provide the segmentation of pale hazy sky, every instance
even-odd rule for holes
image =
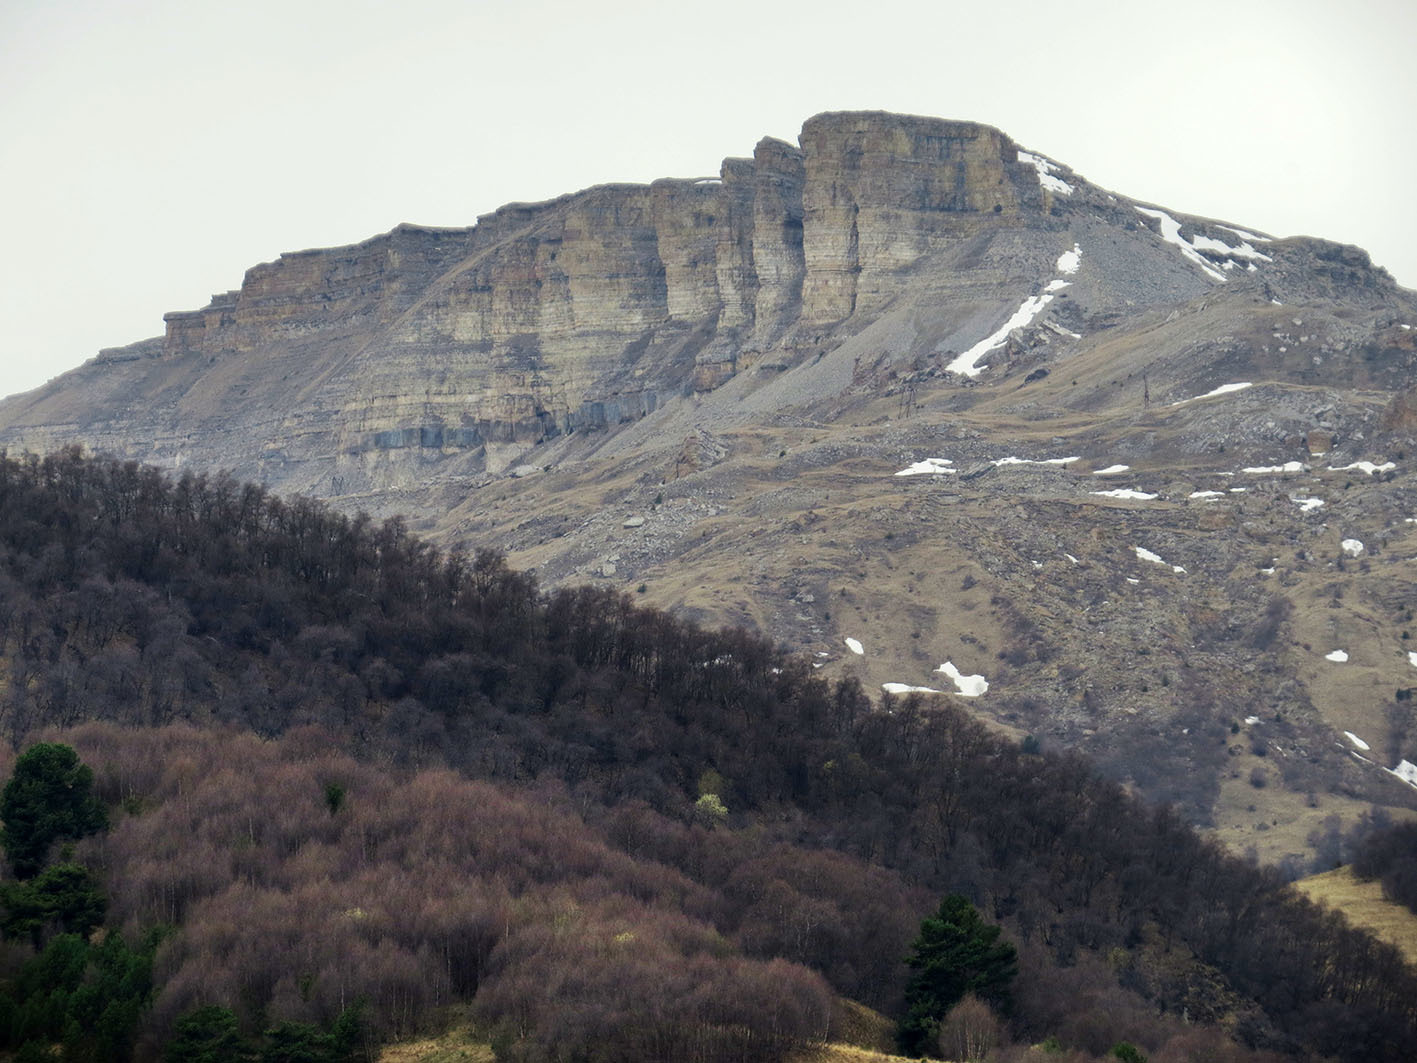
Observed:
[[[109,347],[160,334],[164,311],[202,307],[212,293],[237,287],[246,268],[286,251],[356,242],[405,221],[458,227],[508,201],[543,199],[597,183],[714,174],[723,155],[748,155],[763,134],[795,141],[803,119],[823,110],[880,109],[987,122],[1115,192],[1282,235],[1310,234],[1362,245],[1403,284],[1417,288],[1417,59],[1417,5],[1408,0],[1230,0],[1159,4],[1098,0],[984,2],[706,0],[696,3],[529,0],[244,0],[0,0],[0,396],[31,388]]]

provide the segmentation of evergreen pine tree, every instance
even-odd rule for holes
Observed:
[[[942,1019],[967,993],[972,993],[1006,1015],[1012,1004],[1011,983],[1017,972],[1017,953],[1013,945],[998,941],[1002,928],[984,922],[973,905],[960,894],[945,897],[936,913],[926,918],[906,962],[914,971],[906,986],[907,1015],[898,1028],[898,1043],[905,1053],[918,1056],[937,1050],[937,1039]]]
[[[74,840],[105,829],[107,825],[106,811],[92,793],[93,774],[71,747],[57,743],[39,743],[26,750],[17,760],[11,778],[0,795],[0,817],[3,821],[0,840],[17,878],[30,879],[41,870],[50,847],[56,840]]]

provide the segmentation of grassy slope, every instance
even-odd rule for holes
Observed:
[[[1381,939],[1395,944],[1412,964],[1417,964],[1417,916],[1403,906],[1384,899],[1379,881],[1363,882],[1356,879],[1347,866],[1297,881],[1295,885],[1312,899],[1342,911],[1353,924],[1369,929]]]

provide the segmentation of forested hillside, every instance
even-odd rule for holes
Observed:
[[[138,466],[67,454],[0,462],[0,723],[18,749],[40,737],[72,744],[91,767],[110,824],[68,854],[98,872],[109,901],[107,932],[135,942],[157,926],[174,927],[155,951],[153,1004],[134,1043],[139,1057],[157,1058],[182,1019],[204,1004],[229,1008],[247,1037],[283,1021],[328,1030],[357,999],[367,1000],[366,1042],[429,1027],[449,1002],[471,999],[505,1059],[777,1059],[793,1045],[829,1037],[834,994],[902,1016],[909,943],[943,893],[963,893],[1018,946],[1021,964],[1007,1036],[1097,1054],[1126,1039],[1166,1058],[1245,1058],[1249,1049],[1357,1060],[1407,1059],[1417,1030],[1417,978],[1391,949],[1302,900],[1270,873],[1229,857],[1164,809],[1147,809],[1076,756],[1024,753],[953,709],[888,697],[874,704],[853,681],[820,682],[808,664],[743,631],[704,631],[601,590],[539,592],[532,577],[508,570],[495,552],[446,556],[411,537],[396,520],[378,526],[218,477],[170,480]],[[26,939],[6,946],[11,973],[34,946]]]

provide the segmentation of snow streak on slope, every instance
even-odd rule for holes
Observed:
[[[971,377],[977,377],[985,367],[977,364],[979,359],[989,352],[1004,345],[1013,330],[1031,323],[1054,297],[1045,293],[1028,297],[1013,314],[998,330],[955,358],[944,368],[948,371]]]
[[[1123,488],[1103,491],[1094,491],[1089,494],[1124,500],[1150,501],[1158,498],[1157,494],[1144,492],[1134,489]]]
[[[1193,402],[1236,392],[1247,389],[1254,385],[1250,382],[1236,382],[1222,385],[1204,394],[1172,403],[1173,406],[1178,406]]]
[[[951,459],[939,458],[927,458],[920,461],[915,462],[910,466],[895,473],[897,477],[920,475],[949,474],[956,473],[956,469],[949,467],[954,464]]]
[[[951,361],[945,370],[973,378],[978,376],[986,366],[976,364],[984,355],[1003,345],[1014,330],[1030,324],[1054,298],[1054,293],[1068,286],[1070,282],[1056,276],[1045,288],[1043,293],[1029,296],[1000,328]],[[1082,255],[1080,245],[1075,243],[1071,250],[1063,253],[1054,266],[1058,273],[1070,276],[1076,273],[1080,267]]]
[[[1330,466],[1330,471],[1360,471],[1370,476],[1376,473],[1391,471],[1396,468],[1395,462],[1387,461],[1376,463],[1365,461],[1359,461],[1343,466]]]
[[[954,681],[958,692],[961,696],[972,697],[980,696],[988,690],[989,682],[981,675],[963,675],[952,662],[947,661],[935,670],[944,674]]]
[[[1040,184],[1044,189],[1056,194],[1071,195],[1074,190],[1072,186],[1053,174],[1061,168],[1057,164],[1039,155],[1020,150],[1017,156],[1017,161],[1034,167],[1038,174]]]
[[[1158,222],[1163,240],[1179,248],[1185,257],[1200,267],[1208,276],[1217,281],[1224,282],[1226,278],[1220,269],[1216,269],[1212,259],[1221,258],[1225,268],[1233,268],[1235,260],[1244,260],[1252,270],[1256,261],[1272,262],[1270,257],[1258,251],[1243,236],[1239,247],[1233,247],[1223,241],[1198,234],[1188,239],[1180,234],[1181,224],[1164,211],[1138,206],[1134,206],[1138,212]]]

